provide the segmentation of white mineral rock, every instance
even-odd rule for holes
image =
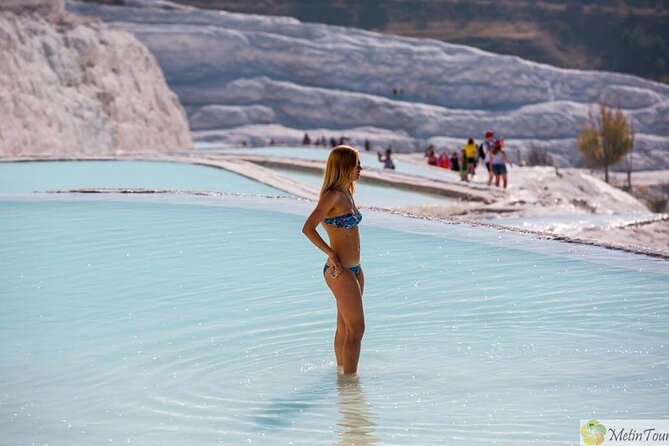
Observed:
[[[176,96],[167,86],[159,66],[150,52],[132,34],[119,30],[112,30],[99,21],[62,12],[62,2],[43,1],[48,6],[41,8],[38,0],[22,1],[15,0],[0,4],[0,156],[19,155],[84,153],[97,154],[161,150],[191,149],[192,145],[185,113]]]
[[[231,13],[193,8],[175,9],[166,2],[143,0],[140,6],[114,6],[68,1],[66,7],[79,13],[92,15],[131,31],[151,49],[198,130],[194,135],[197,140],[232,142],[253,130],[248,142],[262,138],[297,143],[305,131],[312,135],[350,136],[354,144],[362,144],[360,128],[373,129],[368,136],[385,135],[371,142],[384,145],[401,135],[397,151],[412,151],[431,143],[448,143],[448,149],[460,148],[469,136],[479,139],[490,128],[505,138],[511,153],[528,151],[532,145],[548,149],[559,165],[573,164],[578,158],[576,137],[598,100],[621,107],[636,129],[634,169],[669,167],[669,86],[634,76],[615,73],[564,69],[433,40],[408,38],[328,25],[302,23],[295,19]],[[263,107],[263,118],[243,111],[252,106]]]

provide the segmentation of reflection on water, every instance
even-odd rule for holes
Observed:
[[[371,407],[365,397],[357,377],[351,377],[343,375],[339,375],[337,380],[339,397],[338,404],[338,409],[341,416],[338,433],[339,438],[336,444],[339,446],[346,446],[375,445],[379,443],[380,438],[374,434],[375,428],[371,411]]]

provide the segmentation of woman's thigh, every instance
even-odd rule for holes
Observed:
[[[337,302],[337,306],[339,314],[347,325],[364,318],[362,303],[362,299],[361,286],[353,273],[345,269],[335,279],[326,274],[325,277],[326,283],[333,293]]]
[[[365,281],[364,272],[362,268],[362,266],[359,271],[359,273],[356,277],[357,280],[360,288],[360,292],[361,298],[364,293],[364,285]]]

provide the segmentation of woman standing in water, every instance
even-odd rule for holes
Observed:
[[[327,255],[327,260],[323,270],[325,281],[335,297],[337,306],[337,322],[334,341],[334,347],[338,368],[346,374],[356,374],[360,352],[361,342],[364,332],[364,315],[362,301],[364,285],[364,274],[360,264],[360,241],[358,227],[362,217],[353,200],[354,182],[360,178],[361,168],[358,151],[348,146],[339,145],[331,151],[326,164],[323,183],[318,203],[304,224],[302,231],[313,244]],[[325,229],[330,243],[326,243],[315,228],[322,223]]]

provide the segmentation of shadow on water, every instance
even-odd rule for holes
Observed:
[[[341,420],[338,424],[339,428],[337,446],[357,446],[374,445],[380,442],[380,438],[374,434],[375,428],[370,404],[366,399],[362,388],[358,379],[352,379],[345,376],[339,375],[337,381],[339,401],[338,402],[338,410],[341,416]]]
[[[299,416],[312,411],[317,407],[323,404],[332,402],[336,390],[338,410],[341,417],[336,430],[338,440],[334,443],[338,446],[369,446],[378,444],[381,440],[375,433],[375,425],[373,421],[371,406],[366,399],[358,378],[352,378],[337,374],[336,378],[329,372],[319,380],[307,387],[299,389],[285,396],[269,400],[252,419],[254,424],[263,429],[283,429],[292,427]]]
[[[253,423],[262,428],[269,429],[285,428],[291,426],[296,418],[301,414],[310,410],[318,406],[327,400],[331,400],[335,389],[333,385],[334,377],[332,373],[329,373],[316,382],[307,387],[297,389],[288,395],[268,400],[263,407],[259,409],[259,413],[251,418]]]

